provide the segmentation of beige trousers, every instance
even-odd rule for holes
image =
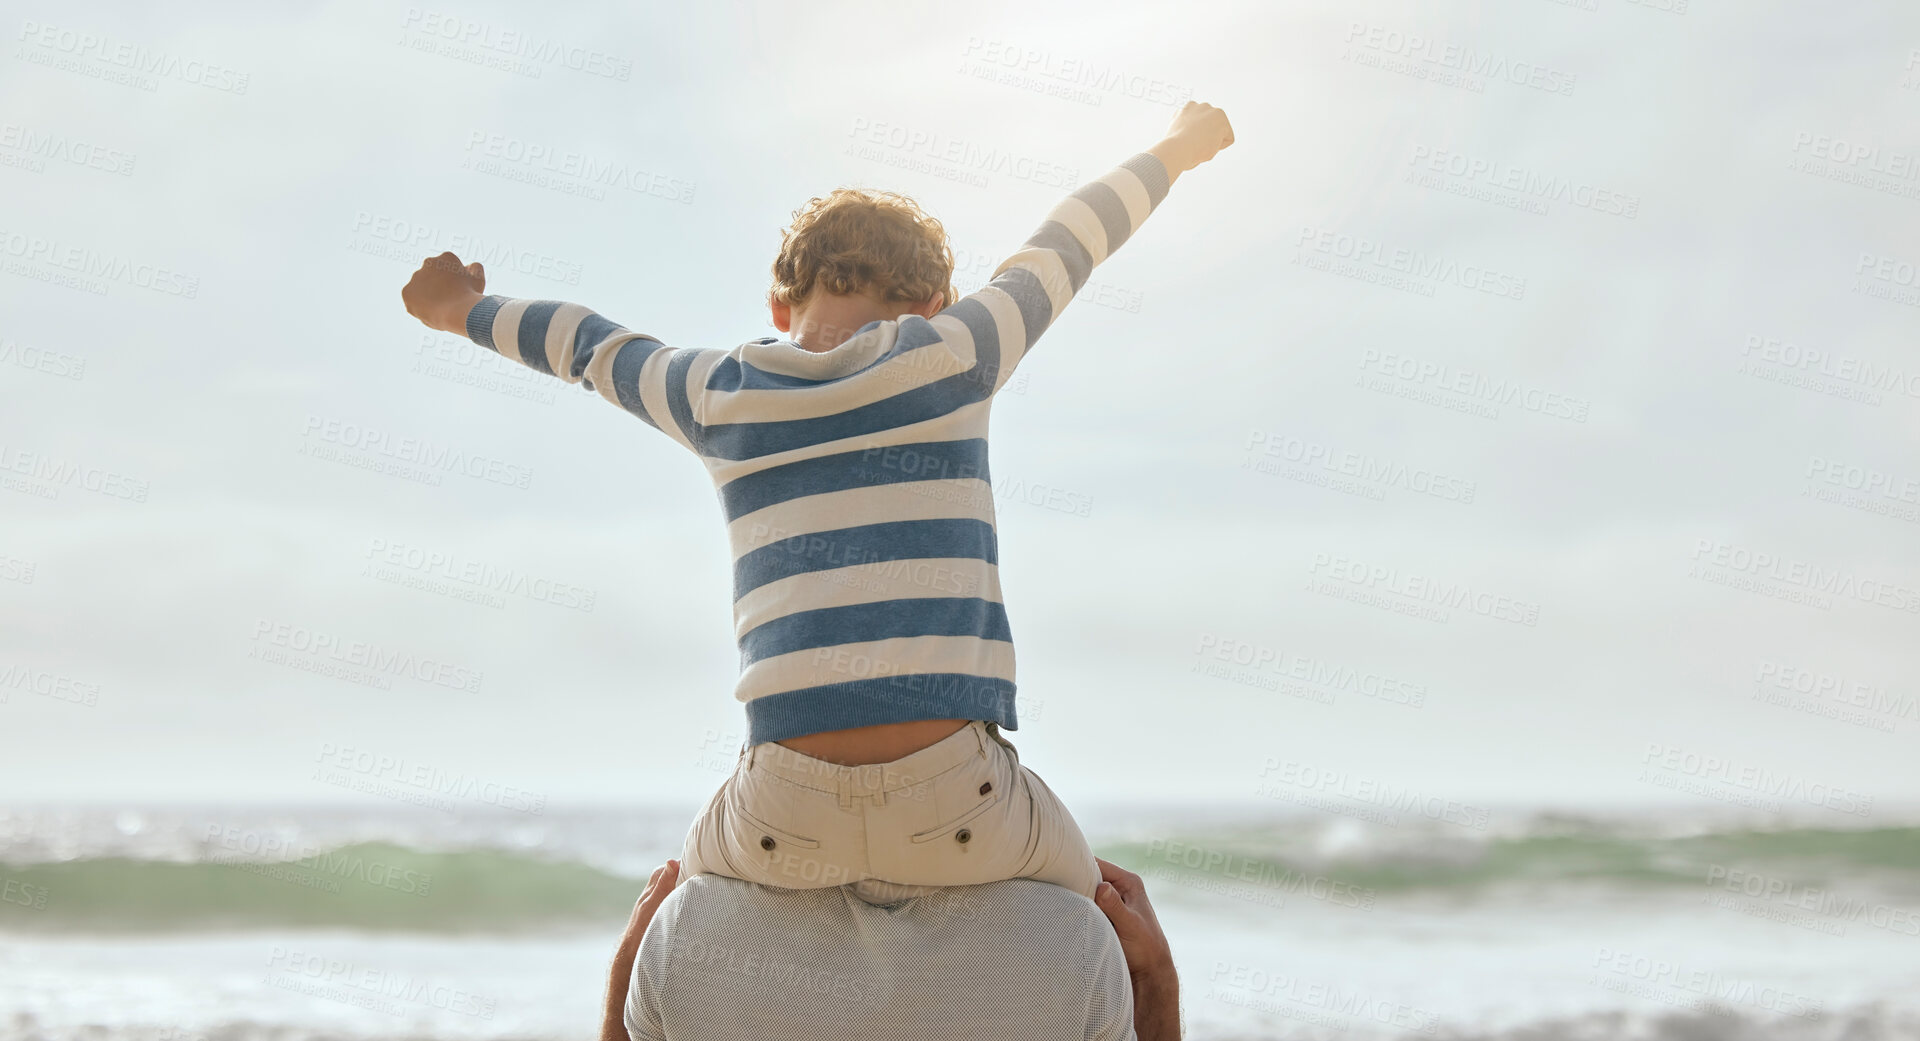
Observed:
[[[771,742],[744,749],[736,768],[689,830],[682,859],[682,877],[708,872],[782,888],[824,888],[872,879],[914,886],[959,886],[1023,877],[1056,883],[1091,897],[1100,877],[1093,855],[1076,822],[1039,777],[1019,764],[1017,752],[993,724],[975,721],[940,742],[891,763],[847,767],[815,759]]]

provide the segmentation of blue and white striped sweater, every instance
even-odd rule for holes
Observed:
[[[786,340],[763,337],[730,350],[673,348],[574,304],[486,296],[466,318],[474,342],[569,382],[583,383],[701,456],[718,490],[734,558],[735,623],[742,668],[735,695],[747,706],[750,744],[866,725],[938,718],[981,719],[1016,728],[1013,644],[998,579],[994,505],[988,465],[987,432],[991,398],[1096,267],[1130,237],[1168,192],[1168,171],[1152,153],[1141,153],[1063,200],[1022,248],[1001,264],[988,284],[935,315],[869,323],[832,350],[815,353]]]

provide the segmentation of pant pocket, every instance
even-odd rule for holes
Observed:
[[[916,843],[924,843],[954,835],[962,828],[977,820],[1000,804],[1006,796],[996,784],[986,796],[975,805],[958,816],[927,830],[909,835],[909,841]]]
[[[1031,842],[1030,818],[1019,784],[1019,765],[1009,749],[988,740],[981,755],[971,755],[962,763],[931,780],[929,796],[933,807],[921,817],[926,822],[906,837],[912,846],[943,858],[957,857],[955,864],[965,863],[959,875],[977,882],[1013,877],[1015,867],[1028,858]]]
[[[801,849],[818,849],[821,844],[817,837],[801,833],[813,831],[806,823],[805,796],[812,793],[797,790],[783,781],[743,772],[735,778],[729,808],[732,812],[736,845],[750,853],[755,850],[771,852],[782,844]]]

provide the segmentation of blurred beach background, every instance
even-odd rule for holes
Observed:
[[[1588,815],[1446,812],[1335,793],[1342,811],[1228,815],[1198,807],[1113,809],[1085,814],[1100,853],[1142,874],[1176,951],[1190,1036],[1197,1041],[1330,1038],[1852,1039],[1914,1037],[1920,1019],[1920,827],[1826,828],[1746,811]],[[0,816],[0,937],[0,1030],[10,1037],[171,1041],[333,1038],[538,1038],[591,1036],[611,949],[648,870],[676,852],[691,807],[471,815],[418,807],[38,810]]]

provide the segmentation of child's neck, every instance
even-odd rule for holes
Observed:
[[[796,309],[793,314],[791,338],[802,349],[817,353],[827,352],[845,342],[868,323],[895,319],[908,310],[907,305],[899,303],[889,304],[866,295],[822,295],[803,309]]]

